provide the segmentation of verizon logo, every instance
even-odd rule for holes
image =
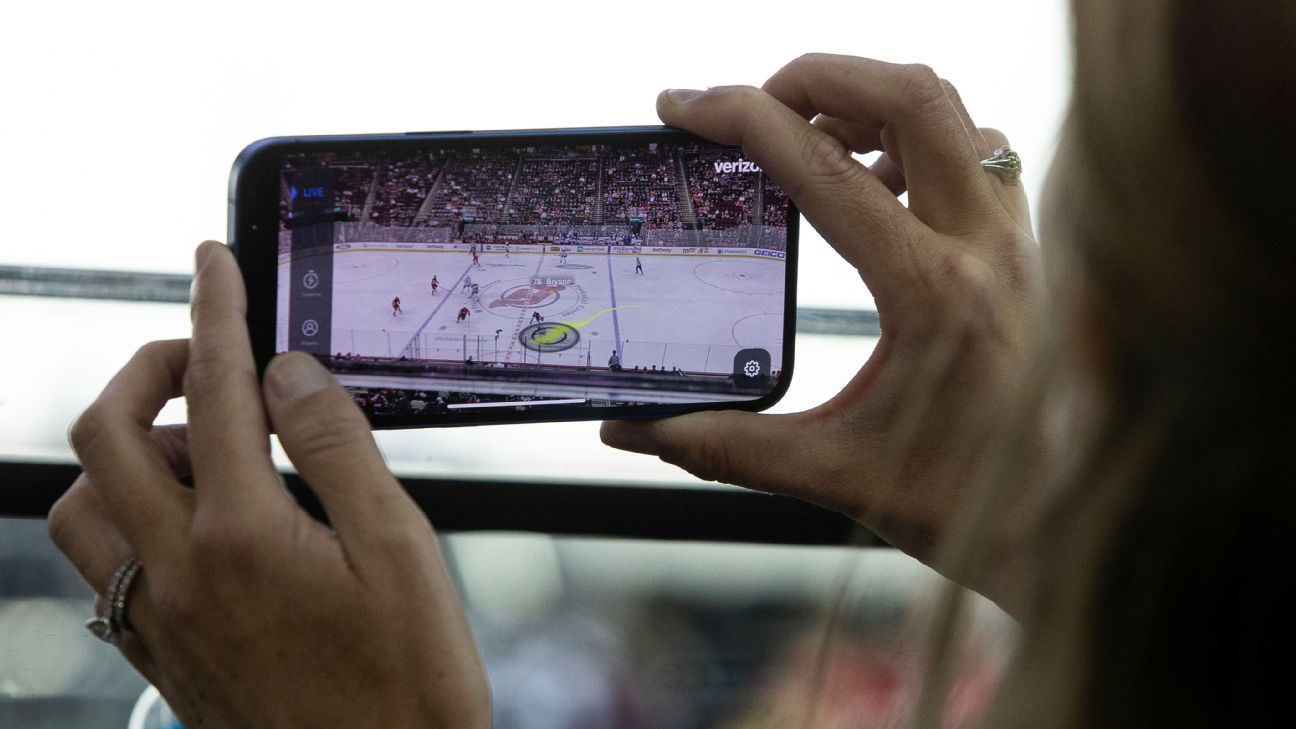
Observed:
[[[744,160],[740,160],[736,162],[728,161],[724,162],[718,161],[714,163],[714,169],[716,173],[731,173],[735,172],[746,173],[751,173],[760,172],[761,168],[750,161]]]

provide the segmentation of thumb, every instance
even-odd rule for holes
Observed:
[[[737,411],[706,411],[659,420],[639,420],[607,421],[602,424],[601,437],[604,443],[618,449],[658,456],[665,462],[675,465],[704,480],[722,482],[768,492],[781,493],[820,502],[831,481],[815,433],[823,430],[813,422],[816,416],[809,412],[774,415]]]
[[[267,366],[263,388],[267,412],[281,443],[300,475],[318,496],[344,548],[354,560],[387,545],[395,538],[414,536],[414,531],[426,530],[426,521],[387,467],[374,440],[367,419],[327,369],[308,354],[298,352],[278,355]]]

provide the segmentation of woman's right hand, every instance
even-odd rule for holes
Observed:
[[[147,344],[114,378],[68,433],[84,472],[50,510],[50,535],[103,601],[118,565],[135,556],[141,565],[116,642],[125,656],[155,686],[189,727],[490,727],[490,688],[433,527],[388,469],[363,414],[337,380],[312,356],[298,352],[277,355],[259,380],[248,334],[246,295],[237,262],[229,249],[210,241],[199,248],[191,304],[192,338]],[[270,427],[301,476],[319,499],[332,525],[317,522],[295,502],[270,456]],[[187,426],[153,426],[163,404],[182,394],[187,401]]]
[[[761,88],[737,86],[662,93],[657,104],[662,121],[722,143],[736,144],[790,195],[805,217],[858,272],[876,299],[882,337],[863,368],[837,396],[808,411],[781,416],[735,411],[702,412],[658,421],[605,422],[601,437],[610,446],[658,456],[703,478],[799,497],[851,515],[898,548],[925,560],[954,515],[1012,388],[1019,381],[1036,313],[1041,268],[1022,188],[987,171],[979,163],[1007,142],[999,132],[975,127],[953,87],[925,66],[904,66],[845,56],[806,55],[785,66]],[[852,157],[851,152],[883,151],[871,169]],[[995,598],[999,585],[970,584]],[[1007,546],[1015,541],[1007,526],[998,535]],[[896,198],[908,190],[908,208]]]

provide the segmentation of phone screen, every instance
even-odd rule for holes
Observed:
[[[322,358],[371,418],[419,419],[506,420],[503,412],[738,404],[768,398],[784,375],[790,276],[788,196],[737,148],[673,139],[586,144],[508,142],[492,144],[355,145],[282,154],[280,165],[275,352],[304,350]]]

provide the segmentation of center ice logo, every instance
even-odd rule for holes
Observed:
[[[567,288],[562,285],[542,285],[524,284],[508,289],[487,306],[491,308],[507,307],[522,308],[535,308],[545,306],[555,302],[560,298],[560,292]]]

